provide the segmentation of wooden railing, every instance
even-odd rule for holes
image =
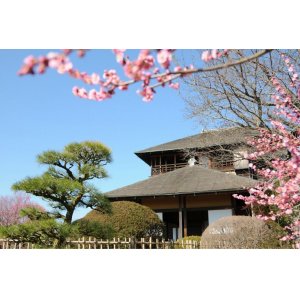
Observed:
[[[172,171],[177,169],[182,168],[188,165],[188,163],[179,163],[175,164],[167,164],[152,166],[151,171],[151,176]],[[202,164],[196,163],[196,165],[200,165],[201,166],[210,168],[226,172],[234,171],[235,170],[234,166],[233,161],[214,161],[209,164],[209,166]]]
[[[176,164],[166,164],[162,165],[152,166],[151,171],[151,176],[156,175],[163,173],[169,172],[180,168],[184,167],[188,165],[187,163],[178,163]]]
[[[211,162],[211,168],[214,169],[219,170],[224,172],[233,171],[235,170],[233,161],[231,160],[227,160],[229,161],[215,161]]]

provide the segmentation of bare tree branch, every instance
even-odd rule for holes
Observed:
[[[194,74],[191,76],[182,78],[185,85],[181,92],[182,97],[186,100],[186,105],[187,117],[196,118],[204,128],[210,128],[234,126],[240,126],[261,127],[270,128],[270,124],[269,117],[273,115],[273,111],[275,106],[270,96],[274,93],[274,89],[271,78],[275,75],[282,84],[292,96],[296,99],[296,95],[293,95],[289,86],[290,76],[285,64],[281,56],[283,54],[291,59],[295,65],[300,63],[300,53],[295,50],[274,50],[270,51],[266,50],[261,51],[257,50],[230,50],[228,58],[221,57],[218,61],[211,61],[209,69],[216,71]],[[236,62],[246,57],[256,57],[256,59],[248,60],[241,64],[235,64],[230,68],[219,69],[220,66],[228,63],[228,60]],[[262,52],[268,55],[261,55]]]

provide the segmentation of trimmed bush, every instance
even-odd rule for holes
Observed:
[[[164,232],[164,226],[163,222],[159,219],[155,212],[148,207],[138,204],[134,202],[126,201],[118,201],[116,202],[112,202],[112,210],[111,214],[107,214],[99,212],[94,210],[89,213],[81,220],[90,221],[94,221],[98,222],[104,226],[111,226],[114,232],[114,237],[118,238],[123,238],[136,237],[134,238],[150,237],[150,236],[155,238],[163,236]]]
[[[201,244],[201,248],[207,248],[214,249],[218,248],[225,249],[261,249],[282,248],[279,239],[278,232],[275,231],[264,222],[254,217],[244,216],[231,216],[222,218],[209,225],[202,235]]]
[[[78,230],[81,237],[85,236],[86,237],[93,237],[99,239],[112,239],[114,236],[114,230],[110,224],[104,224],[100,223],[97,221],[84,219],[80,219],[73,222],[74,225],[78,226]]]

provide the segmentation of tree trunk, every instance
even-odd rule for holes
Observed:
[[[65,223],[70,224],[72,223],[72,219],[74,211],[74,207],[70,208],[67,210],[66,216],[64,222]]]

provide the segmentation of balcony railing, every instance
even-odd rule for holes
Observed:
[[[233,171],[235,170],[233,161],[231,160],[227,160],[229,161],[215,161],[211,162],[211,168],[214,169],[219,170],[225,172]]]
[[[163,173],[169,172],[180,168],[184,167],[188,165],[187,163],[178,163],[176,164],[170,164],[162,165],[152,166],[151,172],[151,176],[156,175]]]
[[[186,166],[189,164],[187,163],[178,163],[176,164],[168,164],[152,166],[151,171],[151,176],[172,171]],[[208,165],[196,163],[198,165],[202,165],[203,167],[210,168],[225,172],[230,172],[235,171],[233,161],[218,161],[216,162],[211,162],[209,166]]]

